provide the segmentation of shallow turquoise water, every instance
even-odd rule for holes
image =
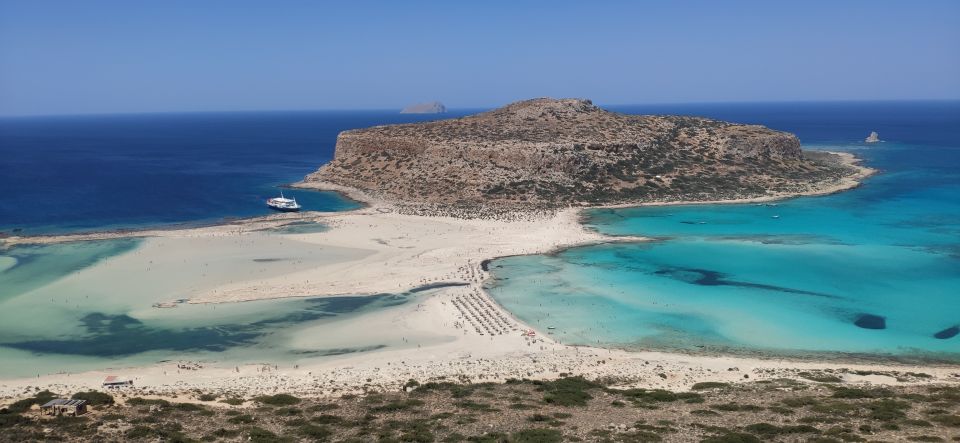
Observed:
[[[622,244],[573,249],[553,256],[511,257],[494,263],[497,280],[491,292],[513,313],[535,326],[557,328],[554,332],[563,342],[633,347],[694,348],[701,346],[731,350],[778,351],[786,354],[825,351],[853,354],[886,354],[951,359],[958,358],[956,340],[933,339],[933,334],[956,324],[960,304],[947,288],[960,286],[956,265],[927,252],[887,246],[855,247],[825,243],[774,244],[746,241],[687,239],[638,245]],[[886,329],[866,329],[853,324],[863,313],[885,317]],[[893,274],[901,278],[876,278]]]
[[[341,325],[362,316],[400,308],[421,296],[415,292],[369,296],[297,298],[221,304],[178,304],[175,308],[157,309],[152,303],[171,300],[178,294],[189,295],[191,289],[203,287],[204,279],[213,278],[222,284],[230,275],[225,269],[243,276],[253,273],[283,271],[297,262],[307,266],[337,252],[324,250],[320,257],[313,257],[284,231],[267,235],[282,244],[286,258],[280,260],[255,258],[261,256],[272,256],[277,252],[260,249],[254,255],[235,253],[218,263],[203,264],[202,274],[176,271],[129,274],[130,261],[142,253],[141,240],[117,240],[16,247],[0,251],[0,376],[20,376],[144,365],[167,360],[190,360],[231,364],[260,363],[283,364],[374,349],[409,345],[388,334],[352,334],[353,329]],[[294,234],[319,229],[320,225],[297,225]],[[99,264],[123,259],[129,264],[100,269]],[[327,333],[330,325],[350,336]],[[436,338],[423,336],[416,343],[426,343]],[[150,261],[159,270],[170,264]]]
[[[567,343],[633,348],[676,349],[788,355],[847,356],[887,359],[915,359],[960,362],[960,147],[955,109],[953,116],[930,115],[911,131],[901,128],[904,139],[869,146],[856,141],[816,140],[816,125],[808,122],[804,127],[814,141],[805,147],[853,151],[882,172],[859,188],[834,195],[795,199],[772,204],[671,206],[588,211],[587,225],[606,234],[654,236],[658,240],[646,243],[612,244],[570,249],[553,255],[508,257],[490,263],[496,280],[489,284],[492,295],[516,316]]]
[[[0,304],[13,297],[43,286],[96,263],[107,258],[130,251],[140,243],[137,239],[122,239],[109,241],[64,243],[56,245],[26,245],[4,250],[0,249],[0,264],[5,262],[6,266],[0,265]]]

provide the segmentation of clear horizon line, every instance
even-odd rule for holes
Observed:
[[[394,112],[399,114],[403,107],[384,107],[382,108],[313,108],[212,110],[150,111],[111,111],[107,112],[35,114],[0,114],[0,119],[34,118],[51,117],[78,117],[152,115],[253,113],[295,113],[318,112]],[[960,102],[960,98],[906,98],[884,99],[849,99],[769,100],[692,101],[674,102],[606,103],[598,104],[596,101],[580,97],[555,97],[559,98],[576,98],[589,100],[601,108],[633,106],[671,106],[694,105],[733,105],[756,104],[827,103],[886,103],[909,102]],[[491,107],[478,106],[466,107],[448,107],[447,112],[439,113],[407,114],[411,115],[442,115],[447,114],[451,111],[482,111],[496,109],[518,101],[529,100],[539,98],[556,98],[552,97],[541,96],[518,100]]]

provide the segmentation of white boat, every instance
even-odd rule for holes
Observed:
[[[300,210],[301,206],[297,203],[295,199],[289,199],[284,197],[281,190],[281,196],[273,198],[267,200],[267,205],[271,208],[275,210],[286,212],[295,212]]]

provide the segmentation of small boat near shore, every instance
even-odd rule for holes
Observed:
[[[270,208],[278,211],[287,212],[296,212],[300,210],[301,206],[297,203],[295,199],[291,199],[285,198],[281,190],[281,196],[279,197],[271,198],[267,200],[267,204]]]

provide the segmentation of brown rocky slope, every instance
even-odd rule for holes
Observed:
[[[804,192],[820,182],[836,181],[856,171],[840,164],[830,155],[802,151],[797,136],[755,125],[736,124],[703,118],[679,116],[627,115],[605,111],[587,100],[542,98],[517,102],[495,110],[460,118],[423,123],[381,126],[343,132],[338,136],[335,159],[306,178],[303,185],[317,188],[329,184],[359,189],[367,194],[400,204],[466,207],[550,208],[573,205],[596,205],[661,201],[705,201]]]

